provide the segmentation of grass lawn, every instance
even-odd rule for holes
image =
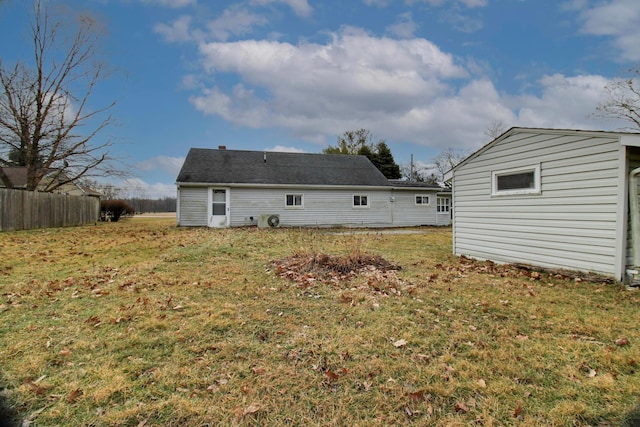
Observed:
[[[595,283],[472,262],[451,256],[451,229],[420,229],[417,234],[345,233],[341,230],[231,229],[224,230],[175,228],[175,219],[147,218],[84,227],[0,233],[0,398],[26,425],[165,426],[245,425],[344,426],[424,425],[443,426],[564,426],[617,425],[640,404],[640,295],[619,285]],[[400,266],[400,271],[369,266],[351,275],[348,261],[372,258]],[[328,272],[319,269],[335,259],[342,268]]]

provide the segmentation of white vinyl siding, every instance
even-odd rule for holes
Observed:
[[[436,214],[436,207],[434,203],[422,204],[416,204],[416,196],[422,197],[423,201],[427,198],[431,200],[436,197],[436,193],[432,191],[431,192],[425,191],[425,194],[420,195],[414,191],[404,190],[396,190],[394,194],[393,211],[394,225],[399,226],[434,225],[448,225],[446,224],[438,224],[438,218]]]
[[[283,206],[282,201],[286,194],[294,194],[291,190],[264,188],[234,188],[231,192],[231,226],[241,226],[251,224],[251,217],[256,218],[261,214],[280,214],[280,226],[352,226],[383,227],[392,225],[392,219],[389,196],[390,190],[371,191],[367,192],[369,209],[353,209],[353,190],[327,189],[304,189],[304,209],[289,209]]]
[[[281,227],[303,227],[307,226],[330,227],[378,227],[440,225],[450,225],[449,215],[437,215],[435,202],[425,206],[415,206],[415,196],[420,193],[413,189],[369,189],[365,192],[334,188],[271,188],[267,187],[253,188],[241,186],[229,189],[229,227],[257,225],[259,215],[270,214],[279,214]],[[179,225],[207,226],[207,188],[181,187],[180,194]],[[287,195],[303,195],[302,201],[304,208],[292,208],[286,206]],[[368,206],[353,208],[353,195],[366,195]],[[437,190],[426,190],[424,196],[435,201]]]
[[[179,226],[207,226],[207,220],[208,188],[200,187],[181,187],[179,193],[179,200],[178,204],[179,208],[177,221]]]
[[[536,132],[532,130],[513,134],[481,151],[454,171],[453,183],[454,187],[454,250],[456,254],[503,262],[537,265],[548,268],[583,270],[606,274],[616,274],[616,226],[619,177],[618,171],[620,144],[617,137]],[[539,188],[532,194],[492,195],[494,171],[505,170],[531,169],[532,165],[539,165]]]

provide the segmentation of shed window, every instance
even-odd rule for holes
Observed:
[[[424,206],[429,205],[429,196],[417,195],[415,197],[415,204],[420,206]]]
[[[353,198],[353,207],[369,207],[368,196],[369,195],[354,195]]]
[[[492,172],[492,195],[506,195],[529,194],[540,194],[540,165],[536,166]]]
[[[450,198],[446,197],[438,197],[437,200],[437,212],[440,213],[446,213],[450,212]]]
[[[286,197],[286,207],[291,208],[295,207],[298,208],[302,208],[303,206],[303,195],[301,194],[287,194]]]

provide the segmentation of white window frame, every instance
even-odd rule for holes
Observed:
[[[415,195],[414,196],[414,204],[417,206],[429,206],[431,201],[431,197],[428,195],[421,195],[417,194]],[[422,202],[423,203],[418,203],[417,200],[419,197],[423,202],[426,197],[427,202],[426,203]]]
[[[370,208],[370,198],[369,194],[353,194],[352,197],[352,207],[358,209],[366,209]],[[362,197],[366,197],[367,204],[365,205],[356,205],[355,202],[355,197],[360,197],[360,202]]]
[[[442,197],[438,196],[437,199],[437,213],[450,213],[451,205],[451,198],[449,197]],[[446,201],[446,203],[443,202]]]
[[[497,196],[524,195],[530,195],[541,194],[540,164],[522,167],[502,170],[494,171],[491,172],[491,196]],[[534,172],[534,188],[527,188],[506,190],[498,191],[498,177],[525,173],[529,173],[530,172]]]
[[[285,196],[285,208],[288,209],[303,209],[304,207],[304,194],[302,193],[286,193]],[[288,202],[288,198],[292,196],[294,204],[289,205]],[[297,196],[301,200],[299,205],[295,204]]]

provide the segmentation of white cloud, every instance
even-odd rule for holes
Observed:
[[[405,0],[405,4],[411,5],[415,3],[427,3],[431,6],[443,6],[448,4],[457,5],[463,5],[469,8],[484,7],[488,5],[488,0]]]
[[[115,184],[115,187],[122,189],[125,194],[123,198],[161,199],[165,197],[176,197],[177,191],[175,184],[168,184],[159,182],[149,183],[143,180],[136,178],[130,178]]]
[[[590,129],[601,128],[603,123],[593,117],[596,107],[607,99],[604,89],[609,80],[601,76],[593,75],[585,75],[570,77],[558,74],[544,76],[538,83],[541,89],[541,96],[527,95],[512,98],[509,102],[518,115],[518,123],[523,126],[542,127],[553,127],[575,129]],[[616,126],[614,122],[609,122],[607,126]]]
[[[211,21],[206,25],[210,35],[216,40],[226,41],[232,35],[237,36],[253,32],[254,27],[267,24],[267,19],[264,17],[251,12],[245,9],[233,8],[229,8],[224,11],[222,15],[214,20]]]
[[[143,3],[173,8],[180,8],[196,4],[196,0],[141,0]]]
[[[386,31],[390,34],[400,38],[413,38],[418,27],[412,17],[412,13],[409,12],[399,15],[396,20],[396,23],[388,27],[387,27]]]
[[[135,165],[135,168],[141,171],[145,171],[158,170],[165,172],[173,176],[177,176],[184,162],[184,157],[175,157],[161,156],[158,156],[139,162]]]
[[[612,0],[582,11],[580,16],[583,21],[581,31],[586,34],[605,36],[609,36],[613,38],[613,44],[622,56],[621,60],[632,61],[640,61],[640,15],[640,2],[637,0]]]
[[[183,42],[191,40],[192,36],[190,31],[190,27],[192,19],[191,17],[186,15],[178,18],[170,24],[159,23],[154,26],[154,31],[164,36],[165,40],[171,42]]]
[[[528,86],[526,93],[515,95],[498,92],[493,82],[486,78],[486,67],[469,60],[463,65],[428,40],[417,38],[401,40],[373,36],[357,28],[343,28],[323,44],[303,42],[296,44],[264,40],[248,40],[226,43],[220,42],[199,44],[203,71],[214,76],[220,72],[235,75],[239,82],[230,87],[207,85],[202,81],[197,92],[190,99],[195,108],[205,114],[216,116],[242,127],[287,129],[295,137],[323,144],[331,143],[335,136],[348,129],[367,128],[384,139],[395,142],[410,142],[438,149],[449,147],[471,150],[488,141],[485,132],[491,124],[500,121],[507,126],[560,127],[588,129],[613,127],[611,123],[604,123],[592,116],[597,105],[604,101],[606,77],[588,75],[568,76],[560,74],[545,76]]]
[[[278,145],[275,146],[270,148],[265,149],[267,150],[265,151],[274,152],[280,152],[299,153],[305,153],[305,150],[294,147]]]
[[[268,5],[274,3],[282,3],[288,5],[297,15],[305,17],[311,15],[312,9],[307,0],[251,0],[251,4],[258,5]]]
[[[389,3],[390,5],[391,0],[363,0],[363,3],[368,6],[386,7]]]

